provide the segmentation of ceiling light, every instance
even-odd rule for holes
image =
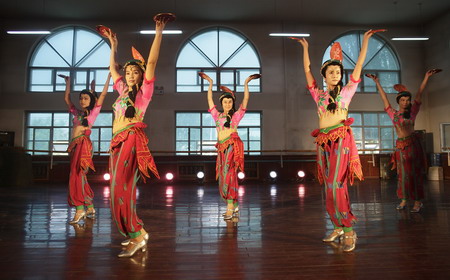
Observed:
[[[7,34],[16,35],[27,35],[44,34],[51,34],[51,32],[50,31],[42,30],[40,31],[7,31]]]
[[[395,37],[390,40],[399,41],[425,41],[430,39],[427,37]]]
[[[311,35],[308,33],[270,33],[269,36],[287,37],[308,37]]]
[[[182,31],[180,30],[163,30],[162,34],[182,34]],[[142,30],[141,29],[140,34],[154,34],[157,32],[154,30]]]

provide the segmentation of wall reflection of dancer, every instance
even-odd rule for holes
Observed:
[[[65,101],[69,108],[69,112],[73,115],[73,127],[71,141],[67,151],[70,153],[70,172],[68,201],[69,205],[76,208],[76,213],[74,219],[69,223],[74,224],[87,217],[92,218],[96,215],[93,203],[94,194],[87,180],[87,173],[89,168],[95,171],[92,159],[92,143],[89,137],[91,133],[91,129],[100,111],[107,92],[111,76],[108,73],[108,77],[101,94],[97,100],[97,95],[94,90],[95,86],[92,82],[90,91],[86,89],[80,92],[79,97],[79,104],[82,109],[78,110],[71,101],[70,96],[70,76],[59,75],[65,79],[66,84],[65,97]],[[84,210],[87,206],[87,211]]]
[[[254,79],[258,79],[262,76],[258,74],[253,74],[246,79],[244,85],[244,98],[238,110],[235,109],[235,103],[236,99],[234,93],[229,89],[223,86],[221,88],[223,91],[219,99],[223,109],[223,113],[218,111],[212,97],[212,90],[213,82],[211,78],[201,71],[198,75],[209,82],[208,94],[207,95],[209,110],[216,124],[218,136],[218,141],[216,145],[218,152],[216,167],[216,179],[219,178],[219,189],[221,196],[227,203],[227,210],[223,215],[225,220],[231,220],[234,214],[237,214],[239,210],[238,201],[238,183],[237,174],[238,170],[244,171],[244,156],[243,143],[238,135],[237,130],[239,123],[245,114],[249,98],[249,94],[248,83]]]
[[[364,60],[366,56],[369,39],[376,31],[369,30],[364,35],[361,50],[353,72],[347,85],[343,86],[342,80],[343,76],[342,51],[339,44],[335,43],[331,49],[331,59],[322,64],[321,73],[327,86],[327,91],[320,90],[311,72],[308,43],[305,39],[292,38],[300,43],[303,47],[303,55],[304,69],[309,90],[318,107],[319,123],[320,128],[313,132],[317,146],[317,156],[318,178],[320,182],[324,182],[326,197],[326,208],[334,227],[334,231],[322,240],[326,242],[331,242],[342,236],[344,240],[343,251],[348,252],[355,250],[357,236],[353,229],[353,223],[357,220],[351,211],[347,185],[349,180],[352,185],[355,175],[358,179],[363,180],[361,164],[356,146],[350,126],[353,122],[353,118],[348,118],[348,107],[360,81],[360,77]]]
[[[401,202],[397,207],[398,210],[403,210],[407,205],[407,199],[411,199],[415,201],[414,206],[410,211],[417,213],[423,206],[422,200],[424,197],[424,190],[423,183],[426,170],[426,160],[424,150],[421,143],[422,139],[422,135],[414,131],[414,125],[416,117],[420,109],[422,96],[424,90],[428,82],[429,77],[439,72],[438,68],[426,72],[414,101],[411,104],[411,94],[404,85],[398,84],[393,87],[398,91],[396,100],[399,105],[399,111],[392,108],[386,94],[381,85],[377,76],[370,74],[365,75],[374,80],[384,105],[385,110],[391,119],[396,130],[398,138],[396,142],[396,148],[392,158],[393,165],[392,169],[396,168],[398,177],[397,195]]]
[[[155,163],[147,145],[148,139],[144,131],[146,124],[142,121],[154,91],[155,70],[159,55],[162,38],[162,33],[166,23],[174,19],[173,14],[160,14],[154,17],[156,24],[156,33],[150,51],[147,64],[141,55],[133,48],[133,55],[134,59],[127,62],[124,67],[125,79],[120,75],[116,62],[117,36],[109,29],[103,29],[111,44],[110,68],[112,77],[114,81],[114,89],[118,90],[119,96],[113,106],[115,117],[113,125],[113,136],[110,147],[111,197],[111,206],[112,216],[121,234],[129,238],[122,243],[126,248],[117,257],[130,257],[140,250],[145,251],[149,235],[143,227],[143,222],[136,214],[136,189],[137,183],[141,176],[145,179],[150,177],[149,170],[159,178]]]

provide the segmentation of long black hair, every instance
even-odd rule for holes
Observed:
[[[335,86],[333,90],[329,90],[328,94],[332,97],[328,99],[329,103],[326,110],[333,112],[337,109],[336,99],[340,92],[343,86],[343,79],[344,71],[343,66],[341,62],[337,60],[332,60],[324,63],[327,66],[322,67],[321,72],[322,75],[325,79],[326,75],[326,69],[330,66],[339,66],[340,68],[341,74],[341,78],[337,85]]]
[[[83,127],[88,127],[88,122],[87,118],[89,115],[92,109],[95,107],[97,98],[97,93],[94,91],[92,92],[86,89],[80,92],[79,96],[81,99],[81,95],[84,94],[88,95],[90,98],[90,103],[88,107],[83,110],[83,114],[82,116],[83,118],[81,123]]]
[[[235,100],[232,96],[231,94],[224,94],[219,98],[221,105],[223,100],[223,99],[227,98],[228,99],[232,99],[233,101],[232,109],[230,110],[229,111],[227,116],[226,117],[227,120],[226,121],[224,124],[225,127],[229,128],[230,126],[231,120],[234,113],[236,111],[235,106]],[[223,110],[222,112],[224,112]],[[223,105],[222,106],[223,108]]]
[[[136,113],[136,111],[135,107],[134,107],[137,94],[142,84],[144,77],[145,72],[143,70],[142,66],[139,64],[134,60],[127,62],[126,66],[124,68],[126,71],[126,67],[133,65],[138,67],[138,68],[141,72],[142,76],[140,84],[136,84],[129,88],[128,95],[129,99],[127,102],[127,108],[125,112],[125,117],[128,118],[134,118]]]

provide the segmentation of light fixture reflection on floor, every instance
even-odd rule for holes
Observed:
[[[198,182],[202,184],[203,182],[204,184],[205,175],[203,171],[199,171],[196,176],[197,176]]]
[[[238,176],[237,174],[239,180],[241,180],[241,181],[245,179],[245,175],[244,172],[238,172]]]
[[[109,173],[105,173],[103,176],[103,178],[105,181],[109,181],[110,179],[110,174]]]
[[[303,170],[299,170],[297,173],[297,180],[298,182],[302,182],[305,178],[306,174]]]
[[[166,173],[165,177],[166,181],[170,183],[171,182],[173,181],[174,177],[173,173],[169,172],[167,173]]]

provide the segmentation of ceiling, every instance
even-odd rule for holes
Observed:
[[[179,21],[263,22],[296,22],[304,24],[321,24],[381,26],[420,26],[450,11],[450,0],[307,0],[119,0],[1,0],[0,18],[5,21],[12,20],[16,21],[31,20],[65,20],[69,21],[90,20],[148,20],[155,14],[161,12],[174,12],[177,16]]]

